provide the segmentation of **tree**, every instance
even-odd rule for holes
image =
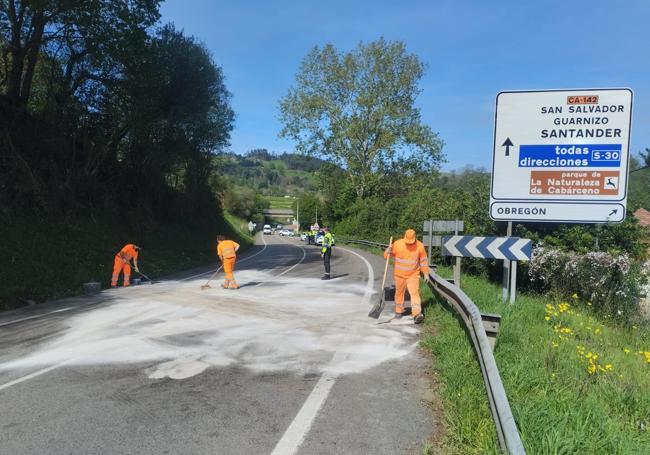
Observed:
[[[421,123],[419,110],[413,105],[420,91],[418,84],[426,69],[415,54],[408,54],[403,42],[387,42],[382,38],[366,45],[361,43],[352,52],[340,53],[329,43],[322,48],[316,47],[304,58],[296,78],[296,84],[280,102],[280,119],[284,125],[279,135],[296,141],[298,152],[313,155],[319,155],[332,159],[346,169],[359,198],[369,195],[378,179],[401,160],[408,159],[435,168],[442,162],[442,142],[429,127]]]
[[[90,99],[104,87],[120,77],[122,67],[117,62],[126,53],[133,52],[135,44],[144,44],[148,29],[159,19],[158,6],[161,0],[0,0],[0,36],[2,64],[5,73],[0,76],[0,85],[5,86],[5,95],[10,104],[19,109],[25,109],[28,105],[38,64],[45,54],[58,63],[50,65],[52,72],[49,87],[60,103],[69,101],[73,95],[80,97],[82,93]]]
[[[644,166],[648,167],[649,165],[650,167],[650,148],[645,148],[645,151],[643,152],[639,152],[640,157],[642,158],[644,162]]]

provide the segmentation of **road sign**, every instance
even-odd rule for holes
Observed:
[[[575,222],[592,223],[621,222],[625,220],[632,102],[633,95],[631,89],[582,89],[578,90],[514,91],[502,92],[497,96],[493,150],[493,166],[490,201],[490,217],[498,221]]]
[[[532,253],[532,241],[529,239],[524,239],[517,237],[489,237],[467,236],[446,236],[442,238],[443,246],[443,255],[447,256],[484,258],[489,259],[516,260],[530,260]]]
[[[464,230],[464,220],[425,220],[423,224],[423,232],[455,232],[457,228],[459,232]]]
[[[428,247],[429,246],[433,246],[438,247],[442,246],[442,237],[438,235],[427,235],[423,236],[423,245]]]

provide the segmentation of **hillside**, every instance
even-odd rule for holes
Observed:
[[[264,149],[250,151],[244,155],[240,155],[233,153],[223,153],[215,157],[215,163],[220,175],[229,180],[233,185],[250,188],[265,196],[294,196],[300,193],[316,191],[315,172],[323,165],[324,161],[314,158],[292,153],[273,154]]]

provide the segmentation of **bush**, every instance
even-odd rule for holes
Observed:
[[[559,250],[554,248],[539,247],[535,249],[528,271],[531,280],[539,291],[549,291],[558,297],[576,296],[594,307],[596,311],[606,316],[612,316],[627,321],[638,314],[640,296],[646,278],[641,272],[641,265],[626,254],[615,255],[604,252],[591,252],[584,254]]]

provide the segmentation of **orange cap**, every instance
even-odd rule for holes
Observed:
[[[414,230],[412,229],[407,229],[405,233],[404,238],[406,243],[409,244],[414,244],[416,241],[416,234]]]

